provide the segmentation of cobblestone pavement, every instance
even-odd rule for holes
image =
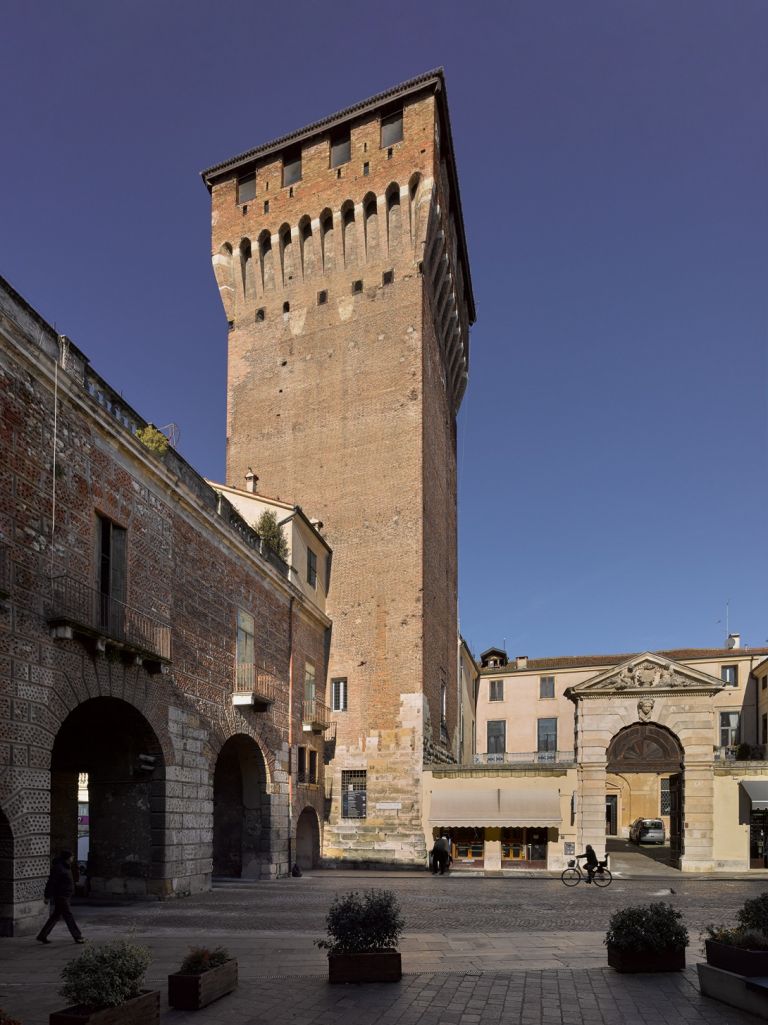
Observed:
[[[616,880],[606,889],[581,884],[570,889],[554,878],[512,878],[486,879],[453,873],[443,877],[422,873],[413,876],[390,873],[341,873],[330,871],[267,883],[223,885],[206,894],[169,902],[85,910],[89,918],[94,914],[100,924],[158,934],[170,930],[208,930],[241,931],[278,929],[322,932],[327,908],[335,893],[357,888],[386,887],[397,891],[406,920],[406,929],[424,932],[469,931],[493,932],[574,931],[604,930],[611,912],[625,904],[666,899],[682,911],[692,934],[697,935],[710,922],[729,921],[747,898],[768,889],[767,881],[717,881],[676,878],[672,880]]]
[[[699,927],[708,921],[728,921],[744,900],[766,888],[765,882],[684,880],[665,887],[656,880],[629,880],[601,890],[581,885],[570,891],[553,879],[483,879],[421,875],[328,872],[277,882],[219,886],[214,892],[164,904],[136,904],[126,907],[78,907],[76,914],[88,939],[98,941],[126,935],[150,946],[153,957],[146,984],[163,992],[162,1024],[194,1022],[198,1025],[375,1025],[475,1025],[498,1022],[526,1025],[674,1025],[699,1019],[713,1025],[756,1025],[757,1019],[700,996],[693,966],[700,957]],[[335,892],[371,886],[389,886],[398,892],[409,924],[401,946],[405,976],[400,984],[335,988],[327,984],[325,955],[313,943],[322,934],[326,909]],[[609,914],[618,906],[654,899],[669,900],[682,910],[691,934],[687,972],[668,975],[624,976],[607,969],[603,938]],[[61,966],[79,953],[62,926],[56,926],[51,946],[43,947],[29,937],[0,940],[0,1005],[27,1025],[47,1025],[48,1013],[65,1002],[57,995]],[[224,943],[239,960],[240,984],[237,992],[193,1015],[167,1009],[165,994],[167,973],[176,969],[189,945]]]

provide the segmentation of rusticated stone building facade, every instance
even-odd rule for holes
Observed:
[[[212,874],[262,878],[284,874],[295,859],[310,864],[319,857],[323,802],[323,731],[328,717],[316,695],[324,693],[329,618],[291,579],[286,564],[267,551],[239,513],[154,432],[91,367],[77,347],[59,335],[0,278],[0,917],[0,936],[30,931],[39,925],[51,851],[78,847],[78,779],[87,781],[89,830],[87,885],[94,891],[165,896],[209,888]],[[317,558],[328,549],[317,536]]]
[[[240,489],[253,470],[267,493],[292,503],[300,493],[308,495],[334,549],[334,584],[328,596],[333,625],[328,696],[336,732],[335,756],[327,785],[331,808],[324,849],[328,858],[392,862],[424,861],[420,800],[422,764],[452,760],[459,730],[456,687],[457,599],[455,423],[468,372],[468,334],[474,308],[443,74],[437,70],[291,134],[210,168],[203,176],[212,196],[212,259],[229,327],[227,485]]]

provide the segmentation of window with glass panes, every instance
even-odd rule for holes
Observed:
[[[721,680],[727,686],[738,686],[738,665],[721,665]]]
[[[366,770],[342,770],[341,777],[342,805],[341,818],[367,818],[367,775]]]
[[[304,692],[304,701],[309,703],[314,702],[316,694],[316,675],[315,666],[310,662],[305,662]]]
[[[487,726],[487,752],[490,754],[504,754],[506,747],[506,723],[503,719],[499,721],[488,721]]]
[[[315,552],[311,548],[307,548],[307,581],[310,587],[316,587],[317,581],[317,557]]]
[[[540,752],[553,752],[557,750],[557,718],[540,718],[537,722],[537,750]]]
[[[554,686],[555,680],[554,676],[540,676],[540,699],[545,699],[554,698]]]
[[[504,696],[503,691],[503,680],[491,680],[489,683],[489,701],[502,701]]]
[[[667,816],[671,814],[671,805],[670,782],[670,778],[662,778],[660,781],[660,815]]]
[[[242,610],[238,610],[237,617],[237,633],[236,644],[237,666],[237,685],[239,689],[248,689],[253,686],[254,674],[254,620],[252,615]]]
[[[735,711],[720,713],[720,746],[725,747],[729,747],[736,746],[739,742],[739,713]]]
[[[347,711],[347,678],[332,678],[332,711]]]

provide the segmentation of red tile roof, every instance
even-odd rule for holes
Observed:
[[[481,675],[496,675],[535,670],[567,669],[594,666],[604,666],[617,665],[636,657],[643,652],[618,654],[569,656],[528,659],[526,669],[517,669],[515,660],[509,661],[506,666],[485,667],[481,669]],[[735,649],[725,648],[688,648],[657,651],[654,654],[676,661],[686,661],[694,659],[719,659],[726,660],[749,656],[768,656],[768,648],[739,648]]]

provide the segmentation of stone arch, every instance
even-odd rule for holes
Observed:
[[[163,883],[165,852],[165,779],[166,757],[162,744],[148,717],[131,702],[112,696],[95,696],[80,703],[63,719],[51,749],[51,801],[50,854],[63,848],[78,851],[78,776],[87,773],[88,817],[88,884],[92,892],[141,894],[160,893]]]
[[[388,186],[385,194],[387,221],[387,233],[388,249],[390,254],[395,253],[401,245],[402,237],[402,230],[400,196],[400,189],[398,184],[394,182]]]
[[[225,741],[218,752],[213,775],[213,873],[217,876],[244,878],[259,878],[271,862],[271,804],[269,794],[269,774],[266,760],[259,745],[254,738],[244,733],[235,733]]]
[[[316,810],[310,806],[306,806],[298,817],[296,829],[296,862],[301,870],[310,870],[319,866],[320,858],[320,824]]]
[[[625,772],[680,772],[683,766],[684,758],[683,748],[677,736],[666,727],[656,723],[635,722],[623,728],[611,739],[606,752],[606,768],[608,772],[620,773]]]
[[[280,254],[283,284],[285,286],[295,279],[297,273],[294,260],[294,251],[291,228],[286,222],[280,228],[278,233],[280,248]]]
[[[218,253],[214,254],[212,258],[214,273],[227,319],[232,319],[234,312],[234,284],[233,261],[233,249],[231,243],[225,242],[219,249]]]
[[[304,279],[311,279],[316,273],[316,268],[315,239],[313,234],[311,220],[308,215],[304,215],[299,222],[299,237],[301,256],[302,272]]]
[[[379,258],[379,235],[377,198],[373,192],[368,192],[363,200],[363,223],[365,239],[366,260],[370,262]]]
[[[247,238],[243,238],[240,243],[239,250],[240,266],[242,282],[242,289],[243,299],[247,299],[255,297],[256,292],[253,265],[251,241]]]
[[[274,274],[274,268],[271,238],[269,231],[265,229],[259,234],[259,251],[260,273],[263,290],[274,289],[275,285]]]
[[[357,243],[354,205],[351,200],[347,200],[341,207],[341,217],[342,237],[343,257],[345,267],[354,265],[357,261]]]
[[[334,243],[334,222],[332,213],[329,208],[325,208],[320,215],[319,219],[320,229],[320,245],[322,266],[323,272],[333,271],[335,262]]]
[[[13,883],[14,867],[14,838],[10,823],[4,812],[0,808],[0,936],[13,936],[13,923],[14,887]]]

